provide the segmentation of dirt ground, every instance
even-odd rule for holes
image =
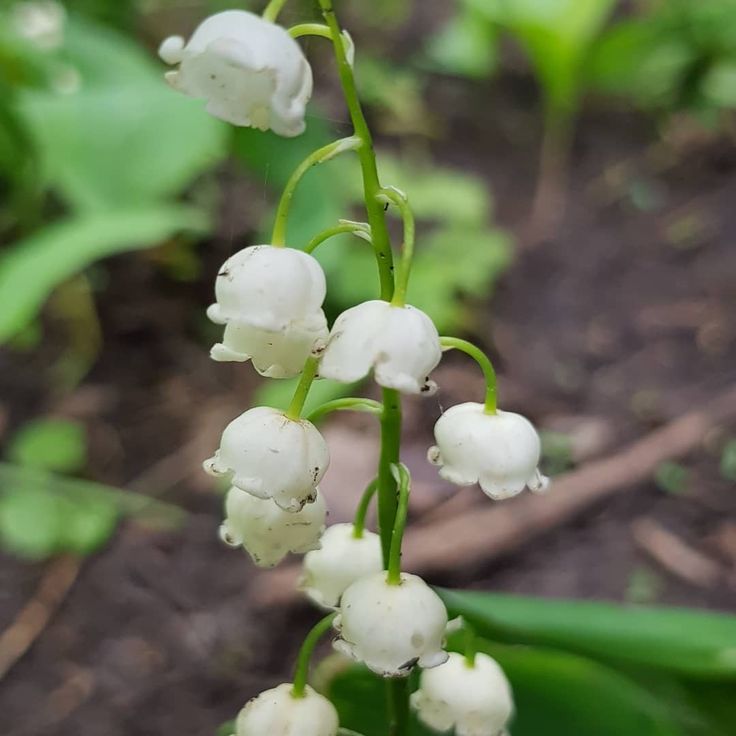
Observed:
[[[0,719],[6,736],[127,736],[211,734],[256,692],[288,676],[295,648],[313,614],[304,604],[257,607],[250,592],[258,574],[244,556],[219,544],[220,499],[196,468],[212,448],[219,428],[245,405],[256,381],[242,366],[212,366],[201,331],[214,273],[229,247],[223,239],[202,247],[206,264],[199,282],[184,285],[166,278],[153,260],[129,255],[108,262],[110,281],[98,304],[105,341],[98,363],[73,396],[59,400],[45,393],[41,383],[50,353],[2,357],[0,380],[8,429],[30,415],[54,412],[86,421],[92,442],[90,478],[158,493],[191,512],[179,531],[155,532],[127,523],[106,550],[85,562],[62,607],[27,654],[0,681]],[[736,207],[736,154],[725,139],[660,145],[651,123],[638,115],[591,111],[582,119],[573,154],[569,198],[559,233],[520,253],[490,303],[479,304],[473,336],[495,356],[509,408],[521,410],[544,428],[573,427],[581,457],[604,455],[721,393],[734,382],[736,359]],[[532,594],[679,604],[736,611],[736,495],[718,471],[719,449],[733,426],[715,429],[683,463],[689,472],[685,490],[678,494],[661,490],[652,480],[595,507],[501,559],[429,578],[438,583]],[[452,81],[433,86],[434,103],[455,112],[448,122],[456,143],[436,148],[437,160],[485,176],[495,194],[498,223],[514,233],[522,232],[531,197],[538,138],[534,113],[524,88],[497,89]],[[646,517],[724,568],[722,582],[681,578],[652,558],[639,522]],[[33,594],[45,568],[0,558],[0,630],[6,628]],[[406,457],[420,464],[438,406],[433,400],[408,410]],[[444,406],[462,398],[464,385],[478,385],[473,365],[454,355],[447,369],[454,378],[439,399]],[[367,425],[340,418],[358,436]],[[496,105],[477,104],[492,92],[500,97]],[[437,480],[430,483],[440,498],[449,491]]]

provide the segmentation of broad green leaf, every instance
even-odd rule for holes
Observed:
[[[253,399],[254,405],[263,405],[283,409],[287,408],[298,384],[299,378],[276,380],[265,382],[258,388]],[[357,385],[345,384],[325,379],[316,381],[311,388],[302,413],[305,416],[322,404],[328,401],[350,395],[355,389]]]
[[[673,608],[638,607],[604,603],[542,599],[469,591],[454,591],[440,588],[439,592],[452,616],[462,615],[472,622],[484,636],[503,642],[542,645],[565,649],[604,661],[659,669],[695,677],[736,679],[736,617],[730,615]]]
[[[510,736],[658,736],[684,736],[685,732],[670,714],[668,703],[655,697],[629,678],[595,662],[567,653],[532,648],[497,645],[479,641],[479,651],[490,653],[500,664],[511,681],[517,713],[510,726]],[[341,669],[331,665],[332,675],[319,686],[337,707],[342,727],[360,730],[367,736],[385,736],[387,729],[384,682],[364,668],[353,664]],[[413,718],[408,732],[413,736],[424,736],[432,733]],[[412,677],[412,690],[416,687],[416,680]]]
[[[118,519],[118,510],[114,500],[103,494],[83,498],[76,496],[59,496],[59,500],[63,502],[62,511],[62,519],[63,523],[58,544],[61,549],[81,555],[88,555],[93,553],[104,546],[115,531]]]
[[[175,205],[160,205],[75,217],[54,224],[14,244],[12,249],[0,260],[0,342],[6,341],[27,324],[38,311],[52,290],[63,281],[86,267],[95,260],[124,251],[151,247],[174,233],[184,230],[206,231],[208,224],[206,216],[201,212],[192,208]]]
[[[221,160],[226,152],[226,127],[204,111],[202,103],[168,89],[163,81],[162,73],[143,50],[132,41],[95,25],[71,21],[65,53],[81,80],[78,89],[64,93],[41,89],[29,90],[19,96],[18,110],[36,146],[45,182],[55,188],[72,207],[84,211],[126,207],[176,195],[198,175]]]
[[[84,469],[87,457],[87,445],[85,429],[81,424],[67,420],[43,419],[27,423],[11,438],[7,452],[8,460],[21,465],[35,467],[55,472],[70,473]]]

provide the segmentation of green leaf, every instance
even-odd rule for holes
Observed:
[[[455,591],[438,589],[452,616],[462,615],[475,625],[483,635],[503,642],[552,646],[614,663],[654,668],[695,677],[712,678],[736,678],[736,617],[730,615],[673,608],[639,607],[603,603],[541,599],[468,591]]]
[[[287,409],[299,381],[298,377],[293,379],[275,380],[265,382],[260,385],[255,394],[253,401],[254,405],[263,405],[281,409]],[[350,395],[356,389],[356,384],[344,384],[325,379],[316,381],[311,388],[302,413],[305,416],[322,404],[328,401]]]
[[[81,78],[80,88],[67,94],[42,89],[29,90],[20,95],[18,109],[35,144],[46,183],[56,188],[72,207],[86,211],[150,204],[154,200],[176,195],[199,174],[223,158],[226,152],[227,127],[204,111],[202,103],[168,89],[163,82],[162,75],[143,50],[130,40],[97,26],[72,21],[65,51]]]
[[[61,520],[59,499],[50,492],[40,487],[29,486],[25,488],[12,488],[5,491],[0,497],[0,542],[3,548],[20,557],[36,560],[44,559],[58,551],[58,544],[61,533]]]
[[[33,421],[26,424],[12,437],[7,452],[8,459],[18,464],[63,473],[70,473],[84,469],[87,457],[87,445],[85,429],[79,423],[63,420],[46,419]]]
[[[677,463],[667,461],[660,464],[655,471],[655,482],[660,489],[667,493],[675,495],[683,494],[687,489],[689,475],[687,469],[681,465]]]
[[[207,218],[199,211],[188,207],[173,205],[158,205],[70,218],[52,225],[20,241],[0,261],[0,342],[5,342],[27,324],[39,310],[50,293],[57,285],[98,259],[124,251],[150,247],[176,232],[183,230],[204,231],[208,228]]]
[[[727,480],[736,482],[736,439],[730,439],[725,445],[722,451],[720,463],[720,472],[723,478]]]
[[[71,496],[59,496],[59,500],[63,502],[62,525],[58,545],[60,549],[82,555],[88,555],[94,553],[105,545],[116,529],[118,518],[118,510],[114,500],[103,494],[83,498]]]

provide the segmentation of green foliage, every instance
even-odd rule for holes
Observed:
[[[539,432],[542,449],[542,456],[546,473],[553,476],[561,473],[570,468],[573,464],[573,460],[572,456],[573,446],[571,438],[567,435],[563,433],[545,430]]]
[[[697,2],[675,0],[670,2],[650,3],[647,11],[639,17],[625,19],[614,26],[606,33],[597,49],[590,66],[590,78],[600,89],[632,98],[637,104],[649,109],[669,110],[690,109],[707,118],[722,108],[733,108],[736,104],[736,2],[732,0],[701,0]]]
[[[10,461],[22,465],[63,473],[72,473],[82,470],[86,464],[87,454],[86,432],[83,426],[75,422],[63,420],[46,419],[32,421],[25,425],[12,437],[8,447],[7,456]]]
[[[539,599],[465,591],[438,590],[452,616],[461,615],[474,625],[482,635],[503,642],[548,646],[564,649],[602,661],[665,671],[695,677],[736,679],[736,659],[733,655],[733,645],[736,640],[736,617],[720,614],[677,609],[630,607],[615,604]]]
[[[658,487],[667,493],[675,495],[679,495],[687,491],[688,479],[688,473],[687,469],[678,463],[670,462],[664,462],[659,465],[655,472],[655,481]]]
[[[39,463],[35,462],[30,466],[0,464],[0,545],[9,552],[24,558],[39,560],[63,552],[85,555],[92,554],[105,545],[113,533],[121,516],[136,518],[153,525],[170,527],[180,525],[184,515],[179,509],[140,495],[77,479],[66,478],[41,470]]]
[[[40,230],[17,243],[0,261],[0,342],[8,340],[31,321],[52,290],[62,282],[100,258],[127,250],[147,248],[183,229],[204,232],[209,224],[202,211],[180,205],[155,204],[144,207],[114,210],[70,217]]]
[[[736,439],[730,439],[724,446],[721,454],[720,465],[720,472],[723,478],[730,481],[736,482]]]

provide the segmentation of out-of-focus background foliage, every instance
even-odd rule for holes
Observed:
[[[339,9],[357,44],[356,73],[379,149],[382,180],[408,192],[420,226],[409,300],[432,315],[442,332],[467,335],[493,354],[500,372],[502,405],[530,415],[542,430],[545,466],[568,501],[532,515],[526,498],[508,503],[510,517],[483,517],[491,504],[477,491],[445,486],[423,459],[432,424],[443,407],[482,395],[482,377],[458,355],[439,368],[440,396],[406,406],[405,458],[416,475],[412,514],[419,527],[408,540],[407,565],[443,586],[736,611],[736,316],[736,150],[736,0],[338,0]],[[297,163],[312,150],[349,130],[328,46],[321,38],[303,41],[315,71],[316,90],[304,136],[289,140],[224,125],[166,87],[154,49],[170,33],[188,34],[205,15],[233,6],[200,0],[70,0],[66,3],[4,1],[0,6],[0,601],[0,710],[6,734],[210,734],[258,690],[285,678],[310,611],[291,595],[294,573],[257,573],[245,558],[217,544],[221,493],[199,471],[225,423],[254,402],[285,404],[293,383],[261,384],[248,366],[215,364],[206,355],[218,331],[204,317],[217,267],[234,250],[266,239],[276,196]],[[501,641],[565,646],[547,658],[498,645],[494,651],[520,684],[520,716],[511,734],[735,734],[732,628],[670,621],[643,621],[607,640],[616,623],[599,611],[550,610],[549,616],[594,627],[577,647],[539,621],[525,621],[516,640],[488,601],[474,609],[480,626]],[[287,240],[297,248],[342,217],[360,218],[360,182],[354,160],[340,159],[309,173],[295,199]],[[369,420],[339,417],[325,425],[334,461],[324,485],[335,521],[348,517],[375,458],[375,429]],[[371,256],[347,236],[318,250],[329,280],[328,314],[377,294]],[[618,648],[650,652],[652,639],[630,638],[640,625],[646,634],[668,629],[662,657],[604,670],[596,659]],[[371,685],[358,681],[330,686],[354,728],[374,733],[349,706],[355,689],[369,699]],[[286,25],[317,18],[309,0],[291,0],[280,17]],[[706,661],[708,688],[684,679]],[[314,400],[336,395],[345,388],[321,381]],[[587,708],[572,710],[564,693],[578,693]],[[715,650],[732,664],[708,660]]]

